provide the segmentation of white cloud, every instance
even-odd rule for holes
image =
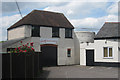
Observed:
[[[20,19],[21,19],[21,18],[19,14],[15,14],[17,15],[9,16],[2,17],[2,28],[8,28],[9,27]]]
[[[109,15],[107,16],[106,16],[98,18],[91,18],[93,17],[89,18],[79,19],[73,19],[69,21],[74,25],[75,28],[76,26],[76,29],[83,28],[91,28],[100,29],[105,22],[118,22],[118,16],[114,15]]]
[[[63,6],[49,6],[44,9],[44,10],[58,12],[64,13],[65,15],[66,16],[70,18],[76,17],[79,16],[80,17],[81,16],[85,16],[90,14],[93,13],[92,10],[99,9],[106,10],[107,3],[105,2],[100,2],[102,3],[98,2],[79,2],[75,1],[77,2],[70,2],[67,4]]]
[[[0,40],[1,40],[2,37],[2,40],[6,40],[7,38],[7,28],[14,24],[16,22],[20,19],[21,19],[20,15],[19,14],[15,14],[17,15],[9,16],[2,17],[1,16],[0,21],[2,24],[0,24],[0,31],[1,29],[0,34],[3,34],[1,35],[0,36],[1,37]]]
[[[120,0],[16,0],[19,2],[71,2],[75,1],[80,2],[118,2]],[[14,0],[2,0],[2,2],[14,2]]]
[[[108,6],[107,12],[110,14],[118,14],[118,5],[120,7],[116,1],[115,3],[113,3],[109,8]]]

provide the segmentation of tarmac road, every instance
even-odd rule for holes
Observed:
[[[73,66],[64,66],[50,67],[44,67],[43,69],[43,73],[38,77],[41,78],[118,78],[118,68],[116,67],[105,67],[91,66],[84,66],[77,65]]]

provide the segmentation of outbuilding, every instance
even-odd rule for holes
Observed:
[[[94,41],[93,43],[80,43],[80,65],[93,66],[118,66],[120,63],[120,44],[119,46],[120,40],[120,34],[119,36],[120,29],[119,22],[105,22],[105,23],[94,38],[93,37]]]

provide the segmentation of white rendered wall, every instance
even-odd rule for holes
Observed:
[[[31,26],[30,25],[26,25],[25,28],[25,37],[31,37]]]
[[[94,58],[95,62],[120,62],[120,60],[118,58],[120,55],[118,55],[119,51],[118,50],[118,41],[111,40],[107,40],[107,42],[106,44],[105,42],[106,40],[95,40],[94,43],[89,43],[87,46],[87,43],[80,44],[80,65],[86,65],[86,49],[94,49]],[[111,59],[107,58],[107,59],[103,57],[103,47],[112,47],[113,51],[113,58]]]
[[[107,40],[95,40],[96,45],[94,46],[96,47],[95,50],[96,48],[95,53],[95,61],[98,62],[118,62],[118,42],[116,41],[112,41],[114,40],[110,41],[108,39],[106,44],[105,41]],[[103,47],[112,47],[113,51],[113,58],[111,59],[107,59],[103,58]],[[100,55],[100,53],[101,53],[101,54]]]
[[[120,63],[120,39],[118,39],[118,60]]]
[[[10,30],[8,30],[8,40],[17,39],[17,38],[21,38],[25,37],[25,26],[21,26]]]
[[[75,55],[74,53],[75,57],[75,62],[76,64],[80,64],[80,44],[79,46],[80,43],[78,37],[77,38],[76,33],[74,33],[74,45]]]
[[[58,53],[57,51],[58,56],[57,54],[58,58],[58,65],[66,65],[75,64],[74,59],[74,53],[75,55],[74,48],[74,33],[73,35],[73,39],[69,38],[71,39],[65,38],[65,29],[63,28],[58,29],[61,30],[59,32],[60,38],[52,38],[52,28],[50,27],[42,27],[41,25],[40,30],[40,37],[32,37],[31,40],[32,41],[35,43],[35,49],[36,47],[38,51],[41,51],[40,46],[40,38],[42,38],[46,39],[44,38],[49,39],[58,39],[57,43],[55,44],[59,46],[57,46],[58,51],[57,49]],[[72,50],[71,56],[72,55],[71,57],[67,57],[67,48],[71,48]]]
[[[82,43],[86,42],[84,43],[89,42],[94,42],[95,32],[83,31],[76,31],[75,33],[77,37],[78,38],[80,43],[82,42]]]

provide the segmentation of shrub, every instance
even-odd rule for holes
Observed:
[[[15,49],[11,50],[11,53],[34,53],[35,51],[35,49],[33,47],[33,42],[29,43],[23,44],[21,40],[20,42],[20,46],[16,47]]]

